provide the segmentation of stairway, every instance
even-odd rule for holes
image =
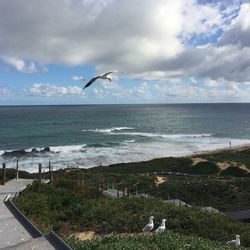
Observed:
[[[51,250],[55,248],[42,236],[35,238],[31,235],[13,214],[8,208],[4,202],[5,197],[9,194],[12,196],[26,188],[27,185],[32,183],[33,180],[20,179],[16,180],[12,180],[6,183],[4,186],[0,185],[0,249],[24,249],[22,250],[32,249]]]

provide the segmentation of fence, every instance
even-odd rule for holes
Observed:
[[[38,164],[38,179],[40,183],[42,180],[42,169],[47,168],[48,168],[49,176],[50,183],[51,181],[52,183],[54,178],[53,173],[53,168],[51,163],[49,160],[49,166],[47,167],[42,167],[42,164]],[[6,163],[2,163],[2,184],[5,185],[7,179],[6,176],[8,170],[6,166]],[[15,174],[15,178],[18,179],[19,177],[19,164],[18,159],[16,163]]]

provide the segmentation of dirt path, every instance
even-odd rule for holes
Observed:
[[[94,238],[101,237],[110,237],[115,235],[116,236],[126,237],[133,236],[144,235],[148,235],[152,233],[153,232],[148,232],[130,233],[126,233],[112,234],[114,233],[106,234],[98,234],[93,231],[85,231],[83,232],[78,232],[73,234],[74,237],[78,239],[83,241],[88,240],[90,240]]]
[[[167,178],[162,176],[156,176],[156,180],[155,183],[157,187],[161,184],[166,182],[167,180]]]

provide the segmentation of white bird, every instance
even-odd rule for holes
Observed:
[[[87,82],[83,88],[84,89],[88,87],[94,82],[98,79],[107,80],[109,80],[111,82],[112,79],[108,76],[110,74],[114,72],[112,71],[110,72],[104,73],[104,74],[93,77],[89,82]]]
[[[165,231],[166,227],[165,225],[166,219],[163,219],[160,226],[154,231],[157,233],[163,233]]]
[[[150,216],[148,224],[141,230],[144,232],[149,232],[153,229],[154,225],[153,218],[154,220],[154,216]]]
[[[226,242],[227,244],[232,246],[239,247],[240,245],[240,235],[236,235],[236,239],[234,240],[228,241]]]

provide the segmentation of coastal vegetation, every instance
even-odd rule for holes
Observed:
[[[124,163],[116,164],[108,166],[102,166],[102,168],[98,167],[90,169],[89,171],[94,172],[98,172],[127,173],[135,174],[136,173],[152,173],[156,172],[161,173],[166,173],[170,171],[176,172],[180,172],[184,173],[205,175],[214,174],[221,175],[219,174],[223,173],[224,168],[231,167],[235,167],[241,170],[241,177],[250,176],[250,149],[246,148],[242,149],[236,150],[227,150],[217,151],[205,154],[194,155],[193,157],[170,157],[154,159],[149,161],[142,162]],[[193,159],[198,159],[196,158],[203,160],[194,164]],[[230,174],[231,170],[227,175],[234,176],[234,172]],[[223,165],[223,168],[220,166]]]
[[[65,241],[75,250],[121,250],[119,249],[126,250],[149,250],[147,249],[160,250],[162,249],[167,250],[217,250],[228,250],[233,248],[224,244],[220,242],[212,241],[196,236],[188,236],[177,233],[171,231],[167,231],[169,232],[160,235],[158,234],[138,235],[133,235],[125,237],[123,236],[113,236],[83,241],[78,240],[72,237],[65,238]],[[244,247],[240,247],[240,249],[249,249]]]
[[[241,235],[242,246],[250,247],[250,228],[248,224],[231,220],[225,215],[221,213],[217,214],[204,211],[200,207],[210,206],[222,212],[243,209],[249,209],[250,199],[250,180],[248,172],[249,164],[247,158],[250,151],[240,152],[242,158],[237,156],[237,151],[232,151],[189,157],[156,159],[147,162],[120,164],[104,167],[99,167],[87,170],[81,169],[67,169],[54,171],[54,182],[47,184],[42,184],[37,181],[30,186],[14,200],[18,206],[33,222],[41,231],[46,232],[52,229],[64,237],[76,249],[129,249],[132,245],[134,249],[145,249],[151,241],[155,249],[162,249],[160,244],[165,244],[167,249],[185,249],[183,245],[192,244],[188,249],[231,249],[224,245],[226,241],[235,238],[236,233]],[[151,214],[155,216],[155,226],[159,225],[162,219],[166,219],[167,231],[162,235],[149,234],[141,235],[141,230]],[[127,196],[117,199],[111,199],[103,196],[102,191],[111,186],[124,192]],[[75,238],[76,234],[88,231],[94,232],[97,237],[90,241],[82,242]],[[180,199],[193,207],[180,207],[164,202],[169,199]],[[239,174],[236,169],[246,171]],[[221,168],[222,163],[228,167]],[[45,177],[50,175],[46,172]]]
[[[233,221],[224,215],[218,214],[212,214],[203,211],[197,207],[189,208],[183,207],[179,207],[169,204],[165,204],[159,199],[154,198],[132,197],[117,199],[105,199],[98,190],[86,188],[72,182],[60,182],[53,185],[35,183],[14,201],[22,210],[39,228],[45,232],[52,229],[63,235],[70,235],[76,232],[86,231],[90,230],[99,234],[120,233],[139,233],[150,215],[154,215],[156,224],[160,224],[162,218],[167,219],[167,228],[169,230],[187,235],[191,234],[212,240],[224,242],[233,237],[235,233],[240,234],[245,246],[250,246],[250,226],[239,222]]]

